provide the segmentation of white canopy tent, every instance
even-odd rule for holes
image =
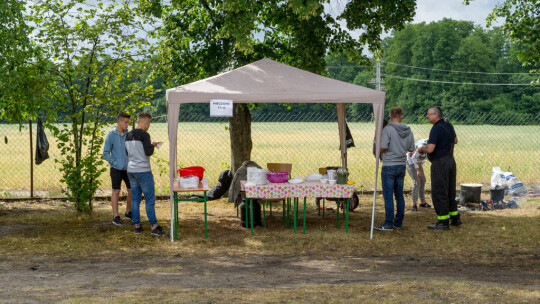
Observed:
[[[379,148],[384,114],[385,98],[386,93],[322,76],[296,68],[265,58],[234,70],[198,81],[166,90],[169,141],[170,185],[171,191],[176,177],[177,155],[177,136],[180,105],[184,103],[209,103],[211,99],[224,99],[231,100],[235,103],[335,103],[337,108],[342,164],[346,167],[345,126],[345,103],[372,103],[376,125],[375,140],[377,153],[372,215],[371,238],[373,234],[374,211],[379,167]],[[173,241],[173,194],[172,190],[170,195],[171,213],[171,241]]]

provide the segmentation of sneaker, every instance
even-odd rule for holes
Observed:
[[[393,228],[397,230],[401,230],[402,228],[402,226],[398,226],[394,225]]]
[[[418,206],[426,208],[431,208],[431,205],[427,203],[422,203]]]
[[[131,221],[132,221],[132,215],[131,211],[129,213],[125,213],[124,215],[126,220],[127,219]]]
[[[445,220],[439,220],[436,224],[428,226],[428,229],[443,230],[449,230],[449,220],[447,219]]]
[[[381,226],[374,226],[373,228],[377,230],[384,231],[393,231],[393,227],[387,227],[383,225],[379,225]]]
[[[413,208],[412,206],[411,211],[418,211],[418,209],[417,205],[413,205]]]
[[[151,234],[157,236],[164,236],[165,234],[160,226],[155,227],[157,228],[151,230]]]
[[[138,226],[140,227],[135,227],[134,229],[134,233],[138,234],[142,232],[143,230],[142,226]]]
[[[120,216],[116,216],[115,218],[114,216],[112,223],[117,226],[123,226],[124,224],[125,223],[121,220]]]

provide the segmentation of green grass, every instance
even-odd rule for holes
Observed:
[[[420,281],[411,281],[395,283],[379,284],[372,283],[358,284],[323,285],[307,284],[294,288],[268,288],[270,287],[238,289],[212,288],[183,289],[163,288],[148,288],[140,289],[128,294],[123,294],[114,299],[116,303],[155,302],[164,303],[337,303],[374,303],[378,304],[403,303],[445,303],[445,299],[451,303],[534,303],[540,296],[540,292],[522,287],[514,287],[508,288],[497,286],[487,286],[465,282],[450,282],[442,280],[426,280]],[[111,303],[111,299],[107,297],[86,295],[63,301],[62,303],[87,303],[90,298],[92,303]]]
[[[9,234],[1,238],[0,254],[56,255],[98,257],[111,248],[120,253],[153,250],[163,255],[204,253],[211,254],[303,254],[321,256],[334,253],[344,256],[385,254],[389,255],[402,254],[402,249],[406,248],[409,255],[435,255],[442,258],[468,259],[474,257],[475,262],[488,265],[499,263],[534,264],[540,238],[537,221],[540,214],[540,199],[522,200],[520,204],[521,208],[482,212],[469,212],[462,214],[464,227],[450,229],[448,233],[434,234],[425,227],[436,219],[433,209],[423,209],[417,212],[406,211],[404,225],[406,229],[389,233],[375,232],[373,240],[369,240],[372,196],[360,196],[360,208],[351,213],[349,233],[344,232],[344,219],[340,219],[340,228],[336,227],[335,213],[327,212],[325,220],[317,215],[313,201],[308,201],[308,215],[307,234],[302,234],[301,223],[297,234],[292,234],[292,217],[291,228],[284,228],[281,219],[281,203],[274,204],[274,216],[268,220],[268,228],[255,228],[255,235],[251,237],[249,229],[241,228],[234,207],[223,199],[208,203],[208,239],[204,239],[203,206],[199,203],[182,203],[180,210],[179,241],[171,243],[167,237],[157,240],[146,233],[134,235],[129,225],[121,230],[110,224],[111,212],[109,202],[97,202],[93,213],[88,215],[77,212],[68,202],[30,203],[25,202],[0,204],[0,215],[9,215],[0,217],[0,227],[29,227],[19,233]],[[170,228],[170,210],[168,201],[157,201],[156,213],[159,223],[167,232]],[[379,196],[375,224],[384,220],[384,209]],[[149,228],[142,205],[141,214],[144,229]],[[410,195],[405,198],[409,206]],[[327,206],[332,207],[330,201]]]
[[[506,171],[511,171],[523,182],[529,186],[540,181],[540,126],[493,126],[489,125],[471,126],[456,125],[456,130],[459,140],[455,153],[458,169],[457,183],[476,183],[489,184],[492,166],[499,166]],[[305,176],[310,173],[317,172],[320,167],[340,164],[338,132],[336,123],[292,123],[262,122],[252,124],[252,134],[253,144],[252,159],[263,166],[268,162],[289,162],[293,164],[293,176]],[[180,123],[178,139],[178,164],[184,166],[199,165],[205,167],[211,186],[215,183],[220,172],[225,169],[230,162],[229,134],[226,123]],[[9,144],[0,143],[0,182],[4,191],[13,192],[30,189],[30,153],[28,128],[23,128],[21,133],[15,125],[0,125],[3,134],[8,137]],[[348,150],[348,166],[351,174],[349,179],[356,181],[358,189],[372,189],[374,181],[374,158],[372,154],[372,143],[374,131],[374,125],[370,123],[349,123],[356,147]],[[38,166],[34,166],[34,190],[57,190],[62,187],[60,182],[61,174],[54,160],[60,157],[53,138],[48,134],[51,147],[49,151],[51,159]],[[160,171],[160,163],[162,168],[166,168],[168,157],[168,143],[167,126],[163,123],[153,123],[149,131],[153,140],[166,142],[151,159],[157,186],[167,192],[168,180],[168,171]],[[417,139],[428,137],[431,125],[410,125]],[[109,175],[105,172],[100,180],[103,189],[110,189]],[[411,186],[410,179],[406,178],[406,188]],[[430,187],[429,176],[426,188]],[[429,163],[425,167],[429,173]]]

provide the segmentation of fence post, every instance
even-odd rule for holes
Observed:
[[[34,197],[33,186],[33,166],[32,155],[33,151],[32,134],[32,121],[33,120],[29,119],[29,125],[30,143],[30,186],[31,190],[30,197],[32,198]]]

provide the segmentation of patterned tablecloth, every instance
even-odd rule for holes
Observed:
[[[244,186],[245,193],[247,198],[283,198],[287,197],[292,198],[296,197],[299,198],[312,198],[316,197],[333,198],[350,198],[355,190],[354,185],[323,184],[319,182],[304,182],[299,184],[281,183],[271,183],[264,185]]]

